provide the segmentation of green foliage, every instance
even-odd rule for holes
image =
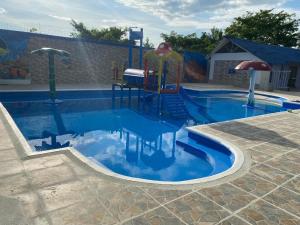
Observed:
[[[259,42],[277,45],[282,45],[288,47],[300,47],[299,38],[299,33],[298,29],[300,20],[296,18],[295,14],[290,14],[283,11],[276,13],[272,10],[261,10],[255,13],[251,12],[248,12],[244,15],[240,17],[235,18],[233,22],[230,26],[225,29],[225,34],[235,37],[242,38]]]
[[[143,46],[146,48],[154,48],[154,44],[150,42],[149,38],[147,36],[143,44]]]
[[[0,47],[0,56],[5,55],[7,52],[7,50],[3,48]]]
[[[169,34],[166,34],[162,33],[161,36],[164,40],[165,42],[169,42],[172,46],[175,51],[179,52],[183,52],[184,50],[195,51],[199,51],[205,54],[207,54],[211,52],[222,38],[223,36],[223,32],[221,29],[213,28],[208,32],[203,32],[201,36],[199,38],[196,33],[192,33],[187,35],[180,35],[173,31]]]
[[[38,31],[38,29],[34,27],[33,27],[31,28],[30,28],[29,32],[34,33]]]
[[[95,28],[90,29],[85,26],[82,22],[77,22],[73,20],[72,20],[71,24],[76,32],[71,33],[71,36],[76,38],[80,38],[92,40],[106,40],[118,42],[126,43],[130,42],[125,38],[128,30],[128,28],[126,28],[112,27],[99,29]]]

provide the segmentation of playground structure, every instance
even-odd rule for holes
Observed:
[[[160,114],[167,113],[177,117],[182,117],[186,115],[184,104],[179,94],[181,78],[182,64],[183,60],[180,54],[174,51],[169,43],[161,43],[157,49],[148,51],[144,56],[144,69],[135,69],[129,68],[125,70],[123,66],[119,67],[113,62],[113,77],[114,81],[112,86],[113,94],[113,98],[115,98],[115,94],[114,94],[116,87],[120,87],[121,91],[121,101],[123,98],[123,90],[128,88],[128,95],[129,103],[130,105],[131,93],[131,89],[138,89],[138,103],[141,100],[146,103],[146,99],[157,100],[156,111]],[[141,90],[143,94],[141,98]]]
[[[158,94],[175,94],[179,92],[181,76],[181,67],[183,59],[177,52],[173,51],[171,45],[168,43],[161,43],[156,50],[150,51],[145,54],[145,66],[144,89],[147,91],[155,91],[156,88]],[[176,71],[175,80],[175,84],[176,84],[175,88],[171,88],[167,86],[168,78],[172,77],[169,70],[170,64],[175,65]],[[152,74],[150,69],[152,64],[154,74]],[[157,74],[155,74],[156,70],[156,66],[158,63],[158,69]]]
[[[37,54],[39,55],[48,54],[48,58],[49,82],[49,86],[50,100],[52,103],[56,103],[58,102],[56,98],[56,82],[55,77],[56,77],[55,73],[55,69],[54,56],[56,55],[60,57],[63,63],[67,64],[70,56],[70,53],[66,51],[52,48],[48,48],[44,47],[43,48],[35,50],[32,51],[31,54]]]

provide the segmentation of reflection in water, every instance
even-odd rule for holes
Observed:
[[[57,135],[55,135],[47,131],[43,131],[43,136],[40,138],[44,139],[48,139],[50,136],[50,144],[46,142],[48,141],[42,140],[41,145],[36,145],[34,146],[37,151],[41,151],[45,150],[56,149],[60,148],[69,147],[70,145],[70,141],[68,141],[63,144],[57,141]]]
[[[155,147],[153,153],[150,155],[144,153],[144,148],[142,148],[141,153],[141,158],[145,164],[152,168],[154,170],[161,170],[161,169],[169,167],[175,160],[175,148],[176,138],[176,134],[174,131],[173,133],[172,144],[173,142],[172,152],[171,156],[167,157],[165,153],[162,149],[162,133],[159,137],[159,146],[157,149],[157,144],[155,141]],[[162,163],[158,164],[157,162],[162,159]]]
[[[58,135],[55,134],[50,131],[45,130],[43,131],[41,136],[33,138],[34,139],[43,139],[41,145],[36,145],[34,146],[37,151],[39,151],[53,149],[68,147],[70,146],[70,141],[66,141],[65,143],[61,144],[61,143],[57,141],[57,136],[63,135],[68,134],[74,134],[74,132],[66,130],[64,123],[58,108],[56,104],[49,104],[49,107],[52,113],[54,120],[58,133]],[[49,139],[50,137],[50,143],[47,143],[44,139]]]

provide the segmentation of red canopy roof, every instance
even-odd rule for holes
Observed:
[[[246,70],[253,69],[259,71],[271,71],[271,66],[266,63],[258,61],[244,61],[242,62],[235,67],[236,70]]]

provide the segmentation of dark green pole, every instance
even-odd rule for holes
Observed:
[[[56,86],[55,73],[54,56],[57,55],[65,58],[69,58],[70,57],[70,53],[66,51],[52,48],[43,47],[43,48],[35,50],[32,51],[31,54],[37,54],[42,55],[45,53],[49,54],[48,55],[48,70],[49,82],[50,100],[51,100],[54,102],[55,102],[56,96]]]
[[[53,101],[55,101],[56,95],[56,91],[55,74],[54,57],[54,53],[52,52],[48,52],[48,56],[49,62],[48,61],[49,69],[49,85],[50,95],[50,99]]]

